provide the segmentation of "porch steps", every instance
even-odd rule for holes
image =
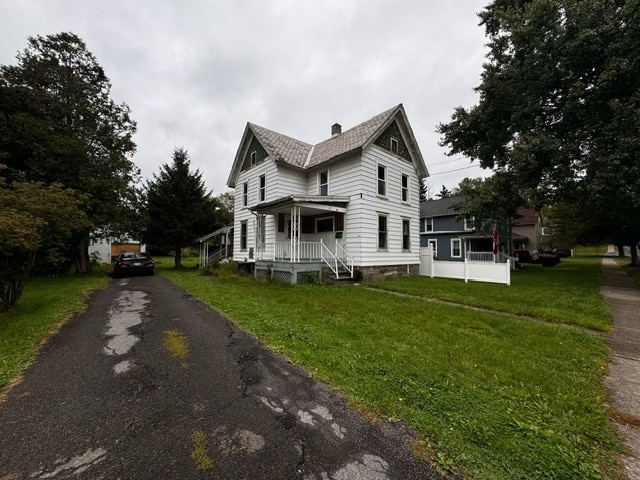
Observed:
[[[325,267],[323,270],[323,282],[333,284],[341,284],[356,283],[354,279],[350,274],[349,271],[342,267],[338,269],[338,275],[337,277],[331,269]]]

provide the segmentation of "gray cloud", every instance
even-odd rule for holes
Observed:
[[[467,159],[447,158],[435,130],[437,123],[448,121],[455,106],[473,106],[485,51],[485,39],[476,14],[482,7],[475,1],[365,0],[337,1],[286,0],[250,1],[140,1],[60,0],[48,2],[25,0],[21,2],[4,1],[3,14],[7,27],[0,32],[0,64],[15,64],[15,54],[26,46],[27,36],[73,31],[82,37],[112,80],[114,100],[128,103],[138,124],[136,161],[146,178],[158,171],[160,164],[169,162],[174,146],[184,146],[190,153],[193,166],[200,169],[209,188],[217,193],[226,191],[225,182],[247,120],[314,144],[328,137],[331,123],[340,122],[346,129],[398,103],[403,102],[430,171],[434,174],[429,182],[436,192],[443,184],[452,189],[463,177],[486,175],[479,167],[444,174],[438,173],[470,166]]]

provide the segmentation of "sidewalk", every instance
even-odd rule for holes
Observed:
[[[604,257],[603,262],[603,272],[601,292],[608,302],[612,310],[613,329],[609,336],[612,352],[612,357],[606,384],[611,393],[616,423],[629,451],[622,458],[625,470],[630,480],[640,480],[640,288],[613,259]]]

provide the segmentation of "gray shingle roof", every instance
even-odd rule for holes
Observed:
[[[401,106],[398,105],[334,137],[328,139],[320,143],[315,146],[307,167],[313,167],[333,158],[363,146],[371,137]]]
[[[452,196],[439,199],[430,199],[420,203],[420,218],[431,217],[436,217],[453,215],[457,215],[457,211],[452,208],[452,204],[459,200],[459,196]]]
[[[371,137],[401,106],[398,105],[334,137],[328,139],[314,146],[260,126],[249,123],[250,128],[267,149],[279,160],[297,167],[311,168],[343,154],[362,147]]]
[[[276,157],[276,159],[298,167],[303,167],[311,150],[312,146],[306,143],[293,138],[265,128],[251,123],[248,123],[251,129],[268,151]]]

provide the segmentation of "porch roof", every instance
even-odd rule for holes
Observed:
[[[301,207],[307,213],[337,212],[342,213],[346,213],[346,206],[349,201],[349,196],[287,196],[268,202],[264,202],[249,208],[254,212],[260,214],[266,214],[287,213],[293,207]]]
[[[217,236],[218,235],[225,234],[230,231],[233,227],[232,225],[230,226],[226,226],[204,236],[198,238],[193,242],[199,242],[201,243],[208,240],[213,237]]]

